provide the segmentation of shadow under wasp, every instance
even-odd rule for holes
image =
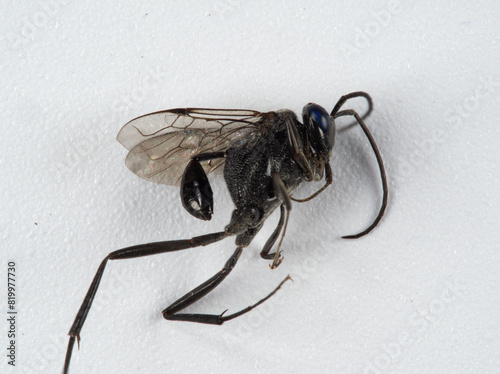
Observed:
[[[116,139],[129,150],[126,160],[127,167],[141,178],[158,183],[180,186],[181,201],[185,209],[196,218],[210,221],[213,211],[213,195],[207,174],[223,166],[225,182],[235,206],[229,224],[221,231],[182,240],[174,240],[137,245],[109,253],[102,261],[71,327],[63,372],[67,374],[75,341],[80,341],[80,333],[93,301],[108,261],[135,258],[208,245],[235,235],[236,249],[219,272],[166,308],[162,313],[165,319],[218,325],[247,313],[274,295],[290,277],[288,276],[268,295],[254,304],[232,314],[188,314],[179,312],[209,293],[225,279],[235,266],[244,248],[249,245],[271,213],[280,207],[280,218],[278,224],[260,252],[262,259],[271,260],[270,268],[275,269],[283,260],[280,249],[286,230],[293,201],[306,202],[316,197],[332,183],[333,178],[330,159],[336,136],[335,119],[344,116],[354,117],[368,139],[378,162],[383,188],[382,204],[377,217],[369,227],[360,233],[342,237],[349,239],[359,238],[372,230],[380,221],[386,208],[388,191],[384,166],[378,147],[363,120],[369,115],[373,107],[371,98],[366,92],[354,92],[341,97],[329,115],[321,106],[309,102],[302,110],[302,124],[291,110],[282,110],[264,113],[250,110],[201,109],[195,108],[166,110],[141,116],[124,125]],[[324,178],[326,183],[306,199],[293,198],[293,192],[304,182],[320,181]],[[339,110],[348,100],[357,97],[366,98],[369,110],[362,116],[352,109]],[[276,250],[271,251],[280,237]]]

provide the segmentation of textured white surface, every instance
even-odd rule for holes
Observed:
[[[357,127],[339,134],[333,158],[335,186],[307,204],[295,205],[285,243],[285,261],[275,272],[257,255],[277,220],[275,215],[243,255],[235,270],[217,290],[188,310],[210,312],[235,311],[263,297],[288,273],[294,278],[271,300],[250,314],[219,327],[163,321],[161,309],[220,269],[234,248],[231,238],[210,247],[148,258],[110,263],[83,331],[80,351],[74,350],[71,373],[492,373],[500,370],[499,143],[500,96],[499,5],[497,1],[414,2],[302,1],[275,2],[228,0],[193,5],[183,1],[121,2],[44,1],[21,3],[4,0],[0,25],[1,207],[2,234],[0,304],[6,306],[6,259],[17,261],[18,322],[17,367],[9,367],[3,353],[0,362],[1,373],[60,373],[67,343],[67,333],[101,259],[112,250],[139,243],[180,238],[221,230],[229,219],[232,207],[221,177],[212,183],[217,198],[215,219],[208,223],[198,222],[183,211],[175,188],[147,183],[129,172],[123,163],[127,151],[114,139],[121,126],[136,115],[174,107],[248,108],[264,111],[286,108],[299,112],[311,100],[331,109],[340,95],[360,89],[371,93],[376,109],[368,121],[383,155],[390,181],[390,206],[378,229],[356,242],[339,239],[365,227],[375,215],[380,197],[378,173],[366,141]],[[0,324],[2,353],[7,345],[5,314]],[[301,196],[318,187],[303,186]]]

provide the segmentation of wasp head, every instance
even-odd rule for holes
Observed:
[[[335,124],[325,109],[318,105],[313,103],[308,103],[303,109],[302,115],[303,117],[303,122],[306,128],[308,141],[311,148],[312,154],[314,156],[323,162],[327,161],[330,157],[331,151],[334,145],[335,139]]]

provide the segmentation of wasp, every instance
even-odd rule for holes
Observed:
[[[244,248],[250,244],[270,214],[279,207],[280,218],[276,228],[260,252],[262,259],[269,260],[271,269],[278,267],[283,259],[281,248],[293,202],[306,202],[316,197],[333,182],[330,160],[336,137],[335,119],[345,116],[353,117],[368,139],[377,160],[381,177],[383,194],[381,206],[377,216],[371,225],[360,233],[342,237],[347,239],[360,238],[377,226],[386,209],[388,192],[386,175],[381,155],[374,139],[364,121],[373,109],[372,99],[367,93],[359,91],[342,96],[330,113],[317,104],[309,103],[302,110],[302,123],[291,110],[264,112],[248,110],[207,109],[195,108],[165,110],[141,116],[125,124],[117,136],[118,141],[129,150],[125,163],[129,169],[142,178],[157,183],[178,186],[182,203],[187,212],[199,219],[210,220],[213,213],[213,193],[207,175],[222,167],[227,187],[235,206],[229,222],[222,231],[180,240],[173,240],[137,245],[117,250],[108,254],[102,261],[71,327],[63,372],[67,374],[75,341],[80,342],[80,333],[92,304],[108,261],[136,258],[209,245],[231,236],[235,237],[236,249],[219,272],[163,310],[164,319],[218,325],[247,313],[274,295],[290,277],[286,277],[271,293],[251,306],[231,314],[192,314],[180,313],[183,309],[204,297],[221,283],[234,268]],[[324,180],[324,185],[306,199],[293,198],[293,193],[302,183]],[[365,98],[369,106],[363,117],[351,109],[341,109],[347,101],[359,97]],[[279,238],[276,250],[272,250]]]

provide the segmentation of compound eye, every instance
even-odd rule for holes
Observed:
[[[335,124],[325,109],[318,105],[313,103],[310,103],[303,108],[303,120],[308,132],[310,142],[315,151],[323,156],[327,157],[334,145],[335,137]]]

